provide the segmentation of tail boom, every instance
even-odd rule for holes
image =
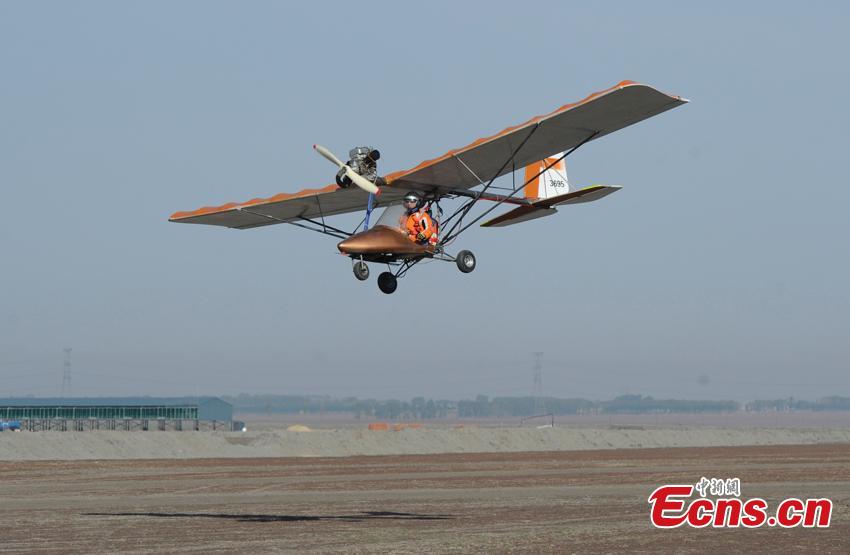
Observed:
[[[533,201],[528,205],[520,206],[482,224],[481,227],[503,227],[555,214],[557,210],[553,207],[569,204],[579,204],[594,201],[613,193],[623,187],[617,186],[596,185],[576,190],[563,194],[540,199]]]

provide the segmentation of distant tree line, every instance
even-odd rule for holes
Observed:
[[[472,418],[532,416],[539,412],[561,415],[592,414],[689,413],[717,413],[739,411],[781,411],[800,410],[823,411],[850,411],[850,398],[834,396],[812,401],[789,399],[751,401],[744,404],[733,401],[701,401],[670,399],[656,399],[650,396],[636,395],[623,395],[607,401],[594,401],[578,398],[569,399],[524,397],[490,397],[480,394],[473,400],[437,400],[414,397],[411,401],[363,399],[353,397],[335,398],[327,396],[261,395],[240,394],[221,398],[234,405],[235,410],[245,413],[270,414],[308,414],[345,413],[360,418],[372,418],[392,420],[420,420],[453,417]]]
[[[235,410],[248,413],[289,414],[306,414],[347,413],[359,418],[404,419],[423,419],[446,418],[456,409],[456,401],[426,399],[422,397],[416,397],[409,401],[364,399],[359,399],[354,397],[334,398],[327,396],[265,395],[241,394],[235,397],[224,396],[221,398],[232,404]]]
[[[811,401],[797,400],[792,397],[787,399],[767,400],[759,400],[746,403],[745,409],[749,411],[786,411],[799,410],[822,411],[846,411],[850,410],[850,398],[837,396],[829,396],[816,401]]]
[[[532,397],[497,397],[490,400],[487,396],[479,395],[475,401],[458,401],[458,417],[515,416],[529,416],[541,411],[558,415],[591,414],[673,412],[724,412],[740,410],[739,403],[732,401],[694,401],[670,399],[666,400],[655,399],[651,396],[631,395],[624,395],[609,401],[592,401],[584,399],[560,399],[547,397],[540,399]]]

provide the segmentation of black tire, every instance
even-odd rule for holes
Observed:
[[[377,280],[379,289],[386,294],[392,294],[397,288],[397,280],[395,276],[390,272],[384,272],[379,275]]]
[[[464,273],[470,273],[475,269],[476,265],[476,261],[475,257],[471,251],[467,250],[463,250],[458,253],[456,260],[456,264],[459,270]]]
[[[364,281],[368,279],[370,273],[367,264],[362,261],[357,261],[353,266],[352,270],[356,278],[360,281]]]

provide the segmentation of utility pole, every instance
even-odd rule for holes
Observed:
[[[542,381],[542,352],[535,352],[534,354],[533,377],[533,386],[534,408],[535,415],[540,415],[544,413],[545,409],[543,400]]]
[[[63,375],[61,393],[61,397],[64,398],[71,395],[71,354],[72,348],[68,347],[63,349],[64,353],[63,371]]]

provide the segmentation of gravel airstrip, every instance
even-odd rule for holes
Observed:
[[[407,455],[301,458],[246,458],[36,461],[1,461],[0,548],[3,552],[76,553],[128,552],[139,553],[287,552],[292,553],[431,553],[760,552],[793,552],[847,553],[850,548],[850,444],[834,445],[672,448],[425,455]],[[657,530],[650,525],[647,497],[660,484],[696,483],[702,477],[740,477],[743,497],[762,496],[773,507],[787,497],[829,497],[835,505],[830,528],[689,529]]]
[[[318,429],[263,424],[248,432],[95,431],[83,432],[0,432],[0,552],[79,553],[106,552],[264,552],[321,553],[524,552],[533,553],[686,551],[813,551],[843,553],[850,551],[850,429],[841,426],[771,428],[623,425],[533,427],[443,426],[369,431],[364,424]],[[742,479],[742,497],[761,496],[773,506],[786,497],[829,497],[834,503],[832,525],[825,529],[653,529],[646,497],[661,484],[695,483],[703,476]]]

